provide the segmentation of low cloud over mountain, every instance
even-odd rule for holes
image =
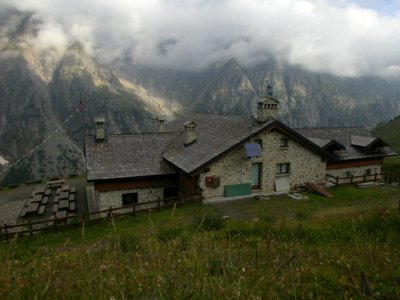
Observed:
[[[0,16],[0,45],[6,45],[10,36],[10,31],[16,23],[11,17],[5,21],[7,13],[6,8],[32,12],[31,18],[37,20],[36,32],[30,46],[40,50],[51,46],[63,52],[71,42],[80,41],[88,52],[105,63],[120,59],[129,59],[135,63],[175,69],[200,70],[212,64],[226,61],[234,57],[243,65],[251,66],[264,61],[271,55],[283,63],[300,65],[310,70],[348,76],[373,75],[400,75],[400,35],[400,11],[397,1],[360,1],[296,0],[221,0],[217,1],[201,0],[117,0],[113,1],[97,0],[72,1],[21,0],[17,1],[3,0],[0,7],[3,12]]]

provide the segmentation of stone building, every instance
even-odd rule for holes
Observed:
[[[368,130],[358,127],[337,127],[335,128],[306,128],[296,129],[296,131],[303,135],[311,141],[335,156],[335,160],[327,162],[326,170],[326,174],[335,177],[341,178],[342,183],[350,182],[354,181],[371,180],[379,177],[382,172],[383,159],[387,156],[398,155],[384,141],[379,138],[373,136]]]
[[[327,173],[332,175],[345,172],[379,172],[384,156],[395,154],[382,140],[372,137],[370,133],[361,129],[344,128],[330,129],[292,129],[275,119],[279,113],[279,103],[274,97],[264,97],[258,103],[258,114],[257,118],[188,112],[175,120],[166,124],[159,119],[160,132],[128,135],[104,135],[104,119],[96,119],[96,128],[101,131],[94,136],[86,136],[87,180],[94,183],[99,208],[117,207],[132,203],[144,203],[199,191],[205,199],[249,194],[253,192],[269,192],[279,190],[287,190],[302,185],[306,182],[320,183],[325,181]]]

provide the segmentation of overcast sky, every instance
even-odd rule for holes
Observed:
[[[0,0],[4,5],[14,6],[22,10],[33,10],[38,18],[43,19],[38,35],[32,43],[38,48],[52,46],[64,49],[72,40],[80,40],[85,46],[86,50],[104,61],[109,61],[122,56],[130,57],[134,62],[172,68],[196,70],[206,67],[213,63],[235,57],[242,65],[250,65],[262,62],[272,53],[281,63],[299,64],[311,70],[324,71],[347,76],[400,74],[400,1],[361,0],[357,1],[340,0],[336,1],[320,0],[108,0]]]

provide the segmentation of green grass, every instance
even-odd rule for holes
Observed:
[[[300,201],[284,196],[273,197],[269,200],[252,200],[216,207],[197,204],[188,205],[172,210],[166,210],[123,217],[112,222],[108,221],[55,233],[39,234],[34,237],[19,237],[8,243],[2,242],[0,246],[0,299],[108,299],[155,298],[180,299],[311,299],[361,299],[369,297],[380,299],[400,299],[400,216],[398,208],[399,189],[389,186],[366,189],[344,186],[333,190],[334,198],[326,198],[307,193],[309,199]],[[243,212],[249,218],[240,220],[231,219],[221,220],[226,208]]]
[[[392,120],[386,123],[379,126],[373,130],[373,134],[381,138],[391,146],[393,150],[400,154],[400,117],[397,117]],[[388,157],[384,159],[384,170],[391,172],[400,172],[400,155],[392,157]]]

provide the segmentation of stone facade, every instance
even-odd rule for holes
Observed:
[[[339,177],[339,183],[350,183],[351,181],[350,177],[353,176],[353,182],[358,182],[364,180],[364,174],[365,176],[365,180],[375,180],[375,173],[380,174],[381,172],[382,165],[378,164],[371,164],[371,165],[355,167],[347,168],[343,168],[333,169],[327,170],[327,174],[334,177]],[[381,179],[381,176],[377,174],[377,179]]]
[[[122,197],[123,194],[136,193],[138,194],[138,204],[154,201],[156,201],[159,199],[163,199],[163,187],[152,187],[148,188],[142,188],[122,190],[102,192],[97,192],[97,198],[99,210],[105,210],[111,207],[114,208],[121,207],[123,206]],[[152,204],[150,205],[140,205],[139,209],[147,209],[153,207],[157,207],[157,204]]]
[[[261,173],[261,182],[259,191],[268,192],[275,190],[275,179],[283,177],[287,178],[291,188],[306,182],[321,182],[325,181],[326,164],[319,155],[277,131],[271,131],[252,138],[262,145],[263,157],[247,159],[243,144],[217,161],[211,164],[206,172],[201,173],[199,177],[199,185],[203,190],[203,195],[205,198],[224,197],[224,186],[232,184],[251,183],[251,172],[252,164],[256,162],[261,163],[262,168]],[[220,176],[220,186],[216,188],[206,187],[205,180],[206,176]],[[287,174],[276,174],[277,164],[285,164],[290,163],[290,172]],[[287,139],[287,145],[282,148],[283,139]]]

